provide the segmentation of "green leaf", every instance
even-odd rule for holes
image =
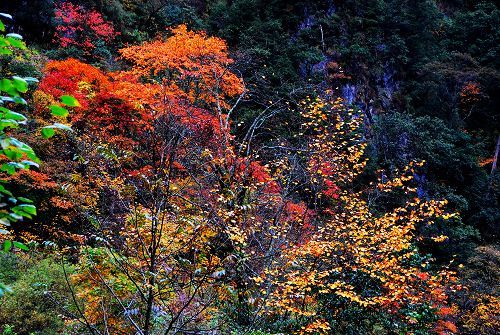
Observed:
[[[5,31],[5,26],[1,20],[0,21],[0,31],[3,31],[1,32]]]
[[[32,77],[24,77],[24,80],[28,82],[29,83],[37,83],[40,81],[36,78]]]
[[[31,151],[32,149],[30,146],[25,143],[18,140],[16,138],[10,137],[9,139],[11,144],[15,146],[23,151]]]
[[[8,34],[7,40],[13,48],[14,47],[20,49],[26,49],[26,46],[24,42],[22,41],[22,37],[20,35],[16,34]],[[15,37],[15,36],[19,36],[20,38]],[[10,35],[12,36],[9,36]]]
[[[23,150],[26,156],[34,162],[39,163],[40,161],[40,160],[36,155],[34,151],[31,148],[27,150]]]
[[[23,154],[16,148],[11,146],[10,148],[6,149],[3,150],[4,154],[12,161],[16,161],[22,158]]]
[[[55,132],[54,129],[58,129],[66,131],[72,131],[71,127],[60,123],[54,123],[53,125],[47,126],[42,129],[42,136],[45,138],[49,138],[53,136],[54,136]]]
[[[15,76],[13,76],[13,85],[17,90],[18,92],[25,93],[28,91],[28,84],[23,78]]]
[[[25,212],[32,215],[36,215],[37,214],[35,206],[30,204],[22,204],[17,206],[15,206],[20,208]]]
[[[16,92],[12,81],[8,79],[5,78],[0,80],[0,90],[9,94],[17,94],[17,92]]]
[[[14,241],[13,244],[16,248],[26,251],[29,251],[29,248],[27,246],[20,242]]]
[[[11,102],[19,104],[27,105],[27,104],[26,100],[18,96],[17,96],[18,94],[16,90],[14,90],[12,91],[16,93],[9,93],[9,94],[13,95],[15,94],[16,96],[13,97],[5,96],[0,97],[1,100],[5,102]]]
[[[72,131],[71,127],[60,123],[54,123],[51,127],[67,131]]]
[[[66,95],[64,95],[60,97],[61,102],[67,106],[74,107],[79,107],[81,106],[77,100],[77,99],[72,96]]]
[[[0,170],[6,172],[10,175],[12,175],[16,173],[16,169],[24,169],[24,165],[19,163],[11,162],[7,163],[5,163],[0,166]]]
[[[11,50],[5,47],[0,46],[0,55],[11,55],[14,53]],[[1,42],[1,38],[0,40]]]
[[[24,38],[20,35],[15,33],[10,33],[6,35],[6,37],[10,37],[21,40]]]
[[[12,129],[18,128],[18,122],[14,120],[10,119],[1,119],[0,122],[0,130],[2,130],[6,128],[14,128]]]
[[[6,240],[3,244],[3,250],[7,252],[8,251],[11,249],[12,245],[12,241],[8,240]]]
[[[47,126],[47,127],[42,128],[41,133],[43,137],[47,139],[53,137],[55,135],[55,131],[54,130],[51,126]]]
[[[20,215],[16,213],[9,213],[8,217],[9,217],[12,222],[18,221],[23,219],[23,216]]]
[[[12,111],[9,110],[9,111],[4,114],[4,118],[9,119],[10,119],[23,122],[27,120],[27,118],[22,114]]]
[[[52,114],[56,116],[63,117],[65,117],[69,115],[69,111],[66,109],[60,106],[56,105],[52,105],[48,108],[50,108]]]
[[[25,167],[30,168],[28,167],[33,166],[39,168],[39,164],[35,162],[28,160],[23,160],[21,163],[25,165]]]
[[[13,196],[13,194],[2,185],[0,185],[0,193],[2,193],[8,196]]]
[[[18,197],[17,199],[22,202],[28,203],[32,203],[34,202],[30,199],[23,197]]]

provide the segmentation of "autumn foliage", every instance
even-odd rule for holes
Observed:
[[[227,68],[234,62],[227,54],[227,45],[221,38],[209,37],[204,33],[189,31],[184,24],[170,30],[171,36],[164,40],[160,39],[137,46],[130,47],[120,50],[121,56],[132,64],[132,68],[128,73],[141,77],[164,82],[165,90],[170,94],[178,97],[187,99],[191,102],[205,105],[220,103],[226,107],[225,98],[240,94],[242,90],[241,80]],[[213,89],[220,90],[220,98],[213,95]]]
[[[199,333],[211,327],[228,330],[227,318],[249,329],[254,325],[269,324],[283,334],[326,334],[342,329],[339,321],[348,309],[382,313],[403,331],[411,332],[417,325],[443,334],[455,332],[453,320],[455,308],[447,299],[455,280],[453,272],[434,268],[429,260],[418,252],[419,229],[455,216],[446,212],[447,201],[417,199],[413,185],[413,171],[424,163],[412,162],[405,170],[387,177],[384,172],[366,188],[355,184],[367,167],[366,144],[363,132],[364,117],[338,100],[307,99],[299,106],[301,143],[284,142],[260,156],[249,135],[239,142],[232,133],[231,116],[235,105],[246,93],[243,81],[231,68],[233,63],[224,41],[181,25],[168,31],[168,37],[121,49],[120,58],[130,66],[123,71],[107,72],[73,58],[47,62],[44,77],[33,96],[39,123],[47,117],[47,106],[69,94],[80,102],[69,114],[58,118],[72,124],[74,133],[59,136],[57,144],[45,144],[47,151],[62,143],[75,157],[64,173],[38,176],[40,185],[53,188],[55,182],[64,185],[64,191],[50,198],[55,214],[70,222],[69,214],[79,207],[82,221],[90,227],[87,235],[74,239],[82,243],[77,258],[77,272],[68,278],[79,315],[67,322],[73,327],[112,334]],[[87,50],[93,49],[90,41],[78,39],[79,34],[108,41],[114,30],[98,15],[66,2],[56,12],[62,22],[58,32],[61,45],[80,45]],[[384,212],[373,210],[378,201],[397,191],[405,194],[405,201]],[[57,171],[60,161],[47,159],[46,169]],[[433,315],[422,320],[418,313]],[[432,236],[436,242],[447,237]]]
[[[85,53],[90,54],[96,47],[96,42],[101,41],[105,43],[109,43],[115,38],[118,33],[114,29],[112,23],[105,20],[100,13],[94,10],[87,10],[81,6],[68,2],[59,2],[56,7],[55,12],[55,19],[57,24],[53,42],[58,44],[61,48],[66,48],[71,46],[81,48]]]

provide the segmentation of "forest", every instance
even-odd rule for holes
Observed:
[[[500,8],[494,0],[1,0],[0,13],[0,335],[279,335],[450,334],[493,335],[500,333],[500,205],[500,169]]]

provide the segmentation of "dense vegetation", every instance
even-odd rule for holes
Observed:
[[[427,0],[262,1],[258,0],[13,0],[0,3],[0,247],[0,334],[142,334],[496,334],[500,328],[498,224],[500,220],[498,155],[500,150],[499,93],[500,11],[495,1]]]

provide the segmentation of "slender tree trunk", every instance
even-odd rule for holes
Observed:
[[[151,279],[150,277],[149,282],[150,287],[148,290],[148,295],[146,305],[145,325],[144,328],[144,335],[149,335],[150,333],[150,325],[152,313],[154,297],[154,292],[153,287],[155,283],[154,284],[154,279],[151,275]]]
[[[157,246],[156,237],[158,225],[157,218],[152,218],[152,234],[151,251],[149,271],[149,275],[148,286],[149,284],[146,306],[144,333],[144,335],[150,335],[151,320],[154,300],[154,291],[155,279],[154,275],[156,267],[156,255]]]
[[[499,156],[500,148],[500,136],[498,136],[495,153],[493,160],[492,168],[491,172],[492,176],[495,172],[497,168],[498,156]]]

